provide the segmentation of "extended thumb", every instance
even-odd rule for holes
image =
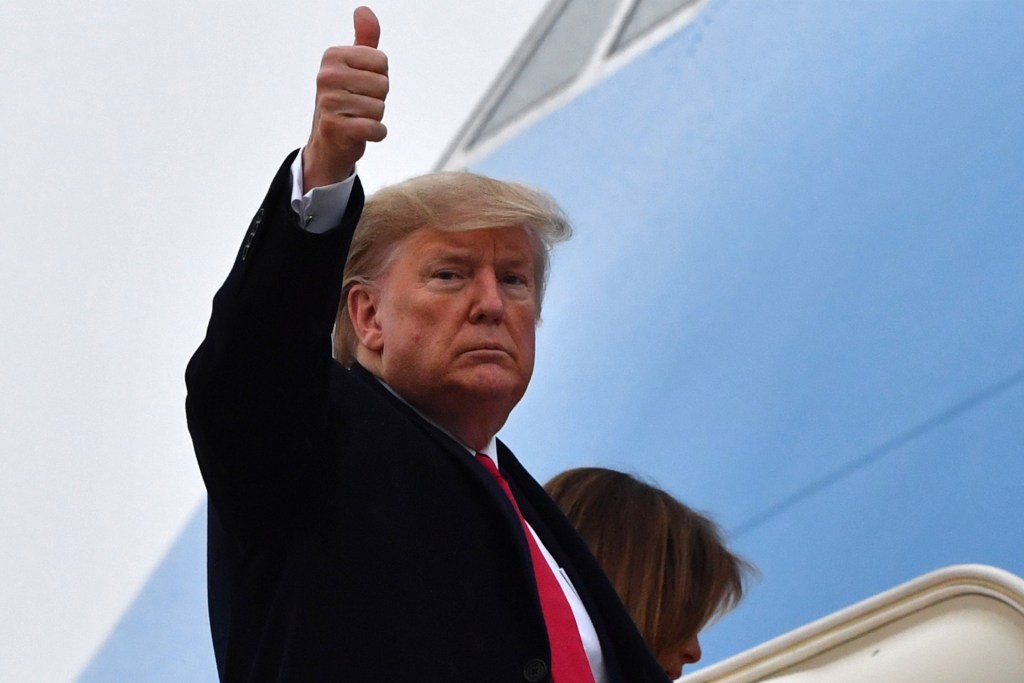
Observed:
[[[378,46],[380,35],[380,24],[374,12],[370,8],[363,6],[359,6],[354,12],[353,19],[355,35],[354,45],[361,46],[367,46],[376,49]]]

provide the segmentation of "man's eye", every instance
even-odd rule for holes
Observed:
[[[446,270],[435,272],[434,277],[441,280],[454,280],[457,276],[456,271]]]
[[[522,276],[514,274],[507,274],[501,277],[502,283],[507,285],[522,286],[527,284],[526,278]]]

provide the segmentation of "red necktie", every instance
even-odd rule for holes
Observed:
[[[497,481],[511,502],[520,520],[529,548],[542,609],[546,624],[552,656],[552,677],[555,683],[593,683],[594,679],[582,642],[577,624],[568,601],[557,578],[543,555],[518,506],[507,482],[498,470],[492,459],[479,452],[476,457]]]

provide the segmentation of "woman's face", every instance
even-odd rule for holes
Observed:
[[[674,680],[679,678],[682,674],[684,665],[694,663],[700,660],[702,653],[700,644],[696,634],[676,646],[668,648],[657,656],[657,660],[670,679]]]

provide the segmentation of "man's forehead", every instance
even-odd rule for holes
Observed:
[[[446,231],[433,228],[421,228],[411,233],[399,243],[401,247],[420,254],[435,256],[448,255],[468,258],[482,251],[499,250],[502,256],[508,258],[521,258],[533,261],[534,249],[530,235],[525,229],[517,226],[476,229],[465,231]]]

